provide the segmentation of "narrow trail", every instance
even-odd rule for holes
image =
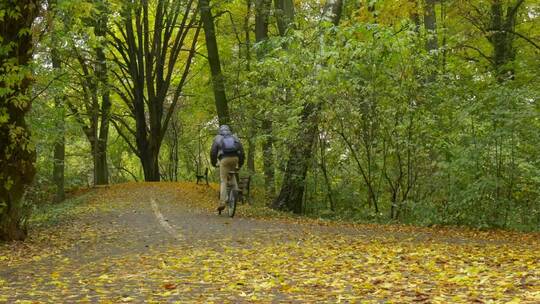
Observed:
[[[0,245],[0,303],[143,303],[244,303],[360,302],[375,303],[387,302],[450,303],[540,303],[540,235],[503,232],[480,232],[455,229],[433,229],[397,226],[339,224],[279,215],[260,207],[240,206],[237,217],[231,219],[214,213],[216,189],[186,183],[129,183],[91,191],[63,212],[35,219],[30,239],[26,242]]]

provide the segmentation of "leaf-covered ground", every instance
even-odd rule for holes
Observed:
[[[402,226],[359,225],[326,222],[285,216],[260,207],[240,206],[239,213],[234,219],[215,215],[216,189],[186,183],[129,183],[92,191],[34,216],[30,240],[23,243],[0,244],[0,303],[183,303],[294,302],[398,303],[540,303],[540,235],[493,231],[487,232],[453,229],[433,229]]]

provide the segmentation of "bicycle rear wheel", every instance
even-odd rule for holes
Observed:
[[[232,218],[235,214],[238,197],[238,193],[237,190],[233,189],[231,189],[229,193],[227,204],[227,208],[228,216]]]

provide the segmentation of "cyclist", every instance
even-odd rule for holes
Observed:
[[[219,201],[218,212],[224,210],[227,197],[227,181],[229,172],[238,170],[244,165],[244,149],[239,139],[231,131],[230,127],[227,125],[221,125],[219,128],[218,134],[214,139],[210,153],[211,163],[216,168],[219,164],[220,174],[220,197]],[[233,186],[236,190],[238,187],[236,179],[233,179]]]

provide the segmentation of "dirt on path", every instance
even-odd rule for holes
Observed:
[[[0,245],[0,303],[261,303],[302,303],[306,302],[385,303],[389,302],[452,303],[540,303],[540,235],[504,232],[482,232],[453,229],[435,229],[395,226],[342,224],[285,216],[260,207],[240,205],[238,215],[233,219],[214,213],[216,189],[187,183],[127,183],[93,191],[57,212],[36,217],[30,239],[25,242]]]

